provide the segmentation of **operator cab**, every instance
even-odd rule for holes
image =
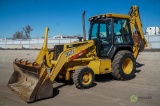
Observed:
[[[89,38],[89,40],[94,40],[96,48],[96,50],[98,57],[107,57],[112,58],[115,52],[116,52],[122,48],[124,49],[124,47],[130,50],[132,50],[133,43],[132,36],[130,28],[129,20],[128,15],[124,15],[119,16],[116,14],[107,14],[103,15],[100,15],[92,17],[89,19],[90,23]],[[122,18],[117,18],[119,17],[124,17]]]

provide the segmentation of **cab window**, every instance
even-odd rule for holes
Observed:
[[[127,19],[114,19],[114,44],[128,44],[132,43],[131,35],[129,29],[129,20]]]
[[[90,40],[91,39],[92,40],[96,38],[97,38],[98,28],[98,23],[94,23],[92,27],[91,36]]]

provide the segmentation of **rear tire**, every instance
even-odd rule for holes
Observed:
[[[86,89],[92,87],[92,86],[94,82],[95,76],[92,70],[93,69],[91,69],[88,67],[81,67],[76,70],[75,71],[73,75],[73,81],[75,85],[78,89]]]
[[[136,60],[131,52],[126,50],[121,50],[123,51],[119,51],[115,56],[112,63],[112,74],[115,79],[120,80],[127,80],[131,79],[135,76],[136,66]]]

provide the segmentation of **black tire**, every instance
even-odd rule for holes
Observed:
[[[120,80],[128,80],[134,78],[136,69],[136,60],[131,52],[126,50],[121,50],[123,51],[119,51],[115,56],[112,63],[112,74],[115,79]]]
[[[92,70],[93,69],[91,69],[88,67],[81,67],[76,70],[75,71],[73,75],[73,81],[75,85],[78,89],[86,89],[92,87],[95,79],[95,76]],[[85,77],[88,76],[88,78]]]

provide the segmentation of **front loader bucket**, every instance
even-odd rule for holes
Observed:
[[[48,76],[49,76],[48,74],[45,66],[36,65],[28,64],[27,62],[23,62],[19,61],[20,62],[13,62],[14,73],[12,75],[8,83],[9,88],[24,100],[27,102],[33,102],[33,101],[45,98],[48,98],[53,96],[53,88],[52,83],[49,78]]]

